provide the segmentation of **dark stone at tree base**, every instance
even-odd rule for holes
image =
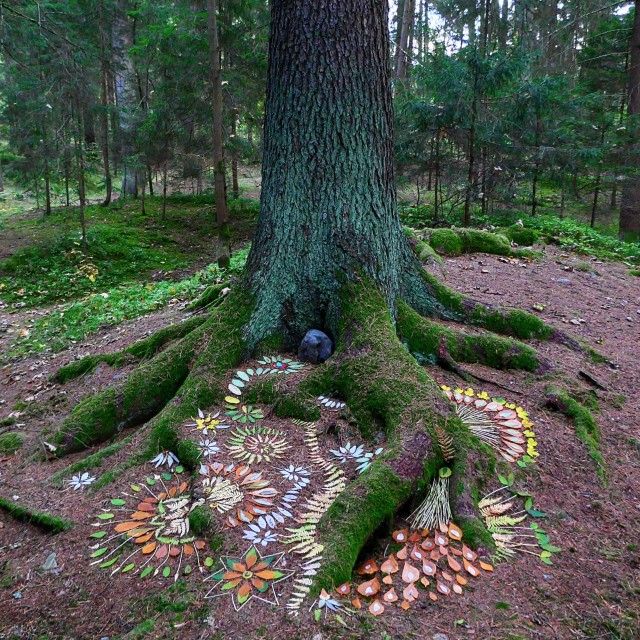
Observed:
[[[319,330],[313,329],[306,332],[298,351],[298,356],[301,361],[309,362],[313,364],[318,364],[327,360],[331,355],[333,351],[333,341],[323,332]]]

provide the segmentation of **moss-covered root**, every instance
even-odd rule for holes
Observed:
[[[241,337],[241,327],[247,322],[252,306],[248,295],[239,289],[235,296],[230,295],[206,322],[150,360],[141,364],[121,383],[81,402],[48,439],[58,446],[58,455],[65,455],[105,441],[124,429],[142,424],[155,416],[176,396],[175,406],[160,417],[152,430],[152,436],[159,445],[175,444],[175,432],[169,426],[180,422],[172,421],[176,414],[192,413],[198,404],[205,407],[216,382],[218,386],[217,393],[221,393],[221,385],[217,375],[240,360],[244,343]],[[183,412],[176,409],[183,404]],[[166,435],[171,431],[173,437]]]
[[[69,521],[46,513],[31,509],[14,501],[0,497],[0,508],[19,521],[31,524],[49,533],[59,533],[69,529],[74,525]]]
[[[123,350],[104,354],[89,355],[62,367],[53,375],[52,380],[62,384],[90,372],[100,363],[104,363],[113,367],[117,367],[140,360],[147,359],[155,355],[169,343],[175,340],[182,339],[207,320],[208,315],[199,315],[162,329],[145,338],[135,342]]]
[[[549,363],[538,355],[535,349],[519,341],[490,334],[480,335],[467,333],[445,327],[434,321],[424,318],[401,301],[398,308],[397,330],[400,337],[405,341],[412,352],[427,355],[437,355],[443,342],[449,355],[455,362],[480,363],[498,369],[517,369],[542,373],[550,367]]]
[[[483,304],[456,292],[442,284],[438,279],[423,270],[420,274],[429,295],[433,296],[446,312],[439,311],[436,315],[450,319],[475,325],[497,333],[517,338],[521,340],[536,339],[553,341],[579,352],[583,351],[581,345],[564,333],[548,324],[535,315],[520,309],[505,307],[498,308]],[[422,309],[414,305],[410,295],[406,297],[419,313],[424,313]],[[419,296],[412,297],[419,301]]]
[[[205,288],[201,295],[188,306],[188,310],[194,311],[212,306],[217,306],[223,299],[225,295],[221,295],[224,289],[229,288],[229,281],[221,284],[211,285]]]
[[[406,236],[413,248],[414,252],[422,265],[433,265],[437,264],[440,268],[444,269],[444,263],[442,259],[428,242],[423,241],[414,230],[404,225],[403,230]]]
[[[546,391],[547,395],[546,406],[561,412],[573,421],[577,437],[586,445],[590,457],[596,465],[596,471],[604,486],[606,486],[605,464],[599,449],[600,436],[597,424],[591,413],[587,408],[571,397],[565,389],[554,387],[548,387]]]
[[[427,229],[426,233],[429,244],[438,253],[450,256],[458,256],[468,253],[483,253],[506,256],[510,255],[512,251],[509,240],[505,235],[474,229],[443,228],[441,229]]]
[[[446,429],[444,416],[450,409],[437,386],[398,340],[386,303],[380,293],[374,289],[352,283],[345,287],[336,353],[329,362],[312,373],[300,386],[302,392],[335,394],[346,400],[362,434],[369,437],[382,433],[386,435],[385,454],[340,495],[325,514],[318,525],[319,540],[324,546],[323,569],[315,584],[315,588],[328,587],[348,579],[359,552],[366,540],[384,520],[390,518],[402,503],[407,500],[425,474],[425,460],[432,473],[442,458],[433,442],[433,428],[436,423]]]

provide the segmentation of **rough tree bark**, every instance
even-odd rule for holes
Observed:
[[[637,240],[640,236],[640,176],[636,173],[627,180],[622,190],[620,209],[620,219],[619,234],[621,239]],[[630,47],[629,70],[628,107],[627,112],[628,116],[634,116],[640,119],[640,0],[635,0],[635,15]],[[635,148],[628,150],[634,156],[629,163],[637,172],[640,164],[638,144],[636,140]]]

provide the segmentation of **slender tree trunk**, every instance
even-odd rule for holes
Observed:
[[[475,189],[476,176],[475,159],[475,146],[476,126],[478,99],[477,93],[478,75],[477,64],[474,73],[473,98],[471,108],[471,119],[469,131],[468,150],[468,164],[467,187],[465,198],[463,226],[468,227],[471,221],[471,205],[473,193]]]
[[[100,97],[101,103],[100,123],[101,129],[101,143],[103,166],[105,181],[105,198],[102,205],[107,206],[111,203],[112,195],[112,182],[109,153],[109,128],[108,115],[109,105],[108,80],[109,70],[108,61],[106,53],[104,16],[103,7],[103,0],[100,0],[99,6],[100,34],[101,79],[101,93]]]
[[[87,243],[85,213],[86,202],[85,185],[85,166],[83,136],[84,128],[83,115],[79,104],[77,104],[78,132],[75,137],[76,157],[78,176],[79,216],[81,228],[81,245],[83,253],[87,253]]]
[[[249,279],[256,296],[256,306],[248,332],[250,343],[278,330],[293,345],[312,327],[334,331],[340,308],[340,273],[361,273],[376,282],[392,302],[402,289],[403,274],[410,272],[409,248],[403,236],[396,208],[392,137],[393,112],[390,92],[387,3],[379,0],[313,0],[273,0],[264,137],[263,178],[259,220],[248,263]]]
[[[165,159],[163,170],[163,185],[162,208],[162,221],[164,222],[166,219],[167,190],[168,168],[168,160]]]
[[[434,226],[439,226],[440,196],[440,134],[439,130],[436,134],[435,147],[435,168],[434,209]]]
[[[146,169],[147,173],[149,188],[149,194],[152,198],[154,196],[153,175],[152,169],[148,164]]]
[[[234,200],[239,198],[238,164],[238,157],[236,145],[237,127],[237,122],[238,114],[236,108],[232,109],[231,130],[231,135],[233,140],[233,144],[231,152],[232,183],[232,191]]]
[[[136,196],[137,192],[135,160],[136,150],[134,140],[135,133],[134,128],[135,113],[137,106],[136,74],[129,53],[133,39],[132,29],[127,12],[128,6],[127,0],[118,0],[114,13],[113,36],[113,47],[117,65],[115,72],[115,93],[119,117],[120,157],[122,165],[122,186],[121,191],[124,198],[128,195]]]
[[[410,33],[414,18],[414,0],[404,0],[402,23],[398,41],[398,53],[396,71],[396,75],[400,84],[406,77],[408,61]]]
[[[211,78],[213,98],[213,149],[215,194],[218,240],[218,254],[217,259],[218,265],[222,268],[228,267],[230,259],[230,244],[224,163],[223,158],[222,119],[222,89],[220,52],[217,21],[217,0],[208,0],[208,28]]]
[[[594,193],[592,205],[590,225],[594,229],[601,183],[602,172],[601,165],[598,165],[597,175],[596,176]],[[604,146],[606,129],[604,125],[604,112],[603,115],[603,123],[601,127],[600,148],[604,151]]]
[[[532,180],[532,206],[531,215],[535,216],[537,212],[537,186],[539,174],[540,160],[540,148],[541,126],[541,122],[539,114],[536,114],[535,135],[534,143],[535,153],[534,170]]]
[[[146,216],[146,177],[141,180],[141,214]],[[146,174],[146,169],[145,172]]]
[[[50,175],[50,170],[48,158],[45,155],[44,164],[45,195],[45,216],[49,216],[52,210],[51,203]],[[48,152],[45,144],[45,154]]]
[[[640,162],[636,159],[630,163],[635,173],[626,180],[622,190],[620,209],[620,219],[619,234],[621,239],[637,240],[640,236]],[[631,41],[629,61],[629,81],[627,114],[631,116],[640,116],[640,0],[635,0],[635,15]],[[638,140],[634,149],[627,152],[631,154],[640,152]]]
[[[565,201],[565,189],[564,184],[563,182],[561,189],[561,193],[560,210],[559,215],[560,219],[564,219]]]
[[[2,153],[0,150],[0,193],[4,191],[3,168],[2,163]]]

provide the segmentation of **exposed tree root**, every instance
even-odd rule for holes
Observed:
[[[46,513],[31,509],[13,501],[0,497],[0,508],[19,521],[34,525],[43,530],[50,533],[59,533],[69,529],[74,525],[69,521]]]
[[[399,507],[413,495],[418,487],[426,487],[445,461],[439,446],[436,427],[452,434],[456,451],[470,445],[469,435],[458,420],[446,417],[449,407],[435,383],[404,348],[399,340],[382,296],[376,290],[361,286],[348,286],[345,292],[340,337],[336,353],[330,361],[312,373],[301,385],[303,391],[336,395],[346,401],[363,435],[370,438],[381,431],[388,438],[384,455],[338,496],[318,525],[319,541],[324,545],[323,566],[314,583],[317,589],[348,580],[362,546],[377,528],[392,517]],[[469,522],[476,519],[469,513]]]
[[[444,340],[448,353],[455,362],[480,363],[498,369],[517,369],[541,373],[551,366],[539,356],[535,349],[519,341],[489,334],[482,335],[472,334],[447,328],[436,322],[421,316],[401,301],[398,307],[397,329],[400,337],[407,341],[410,351],[425,354],[437,354]]]
[[[150,358],[156,354],[170,342],[185,337],[195,329],[207,321],[208,315],[200,315],[162,329],[145,338],[135,342],[123,350],[105,354],[90,355],[62,367],[55,373],[52,379],[62,384],[90,372],[100,363],[105,363],[113,367],[118,367],[141,360]]]
[[[150,447],[170,448],[177,449],[174,425],[188,418],[201,406],[205,406],[220,398],[222,393],[221,376],[244,356],[244,344],[240,329],[247,323],[251,310],[251,302],[245,294],[227,300],[217,312],[179,341],[173,343],[164,351],[137,367],[126,380],[80,403],[49,439],[58,446],[57,455],[65,455],[105,441],[122,430],[142,424],[154,417],[173,399],[171,405],[154,423],[150,432]]]
[[[589,409],[570,396],[566,390],[558,387],[548,387],[547,392],[546,406],[563,413],[573,421],[577,437],[587,446],[589,456],[596,465],[596,471],[604,486],[606,486],[605,464],[598,448],[600,437],[598,426]]]
[[[193,311],[218,305],[222,301],[224,296],[221,296],[222,291],[229,286],[229,282],[208,286],[197,299],[188,306],[188,310]]]

